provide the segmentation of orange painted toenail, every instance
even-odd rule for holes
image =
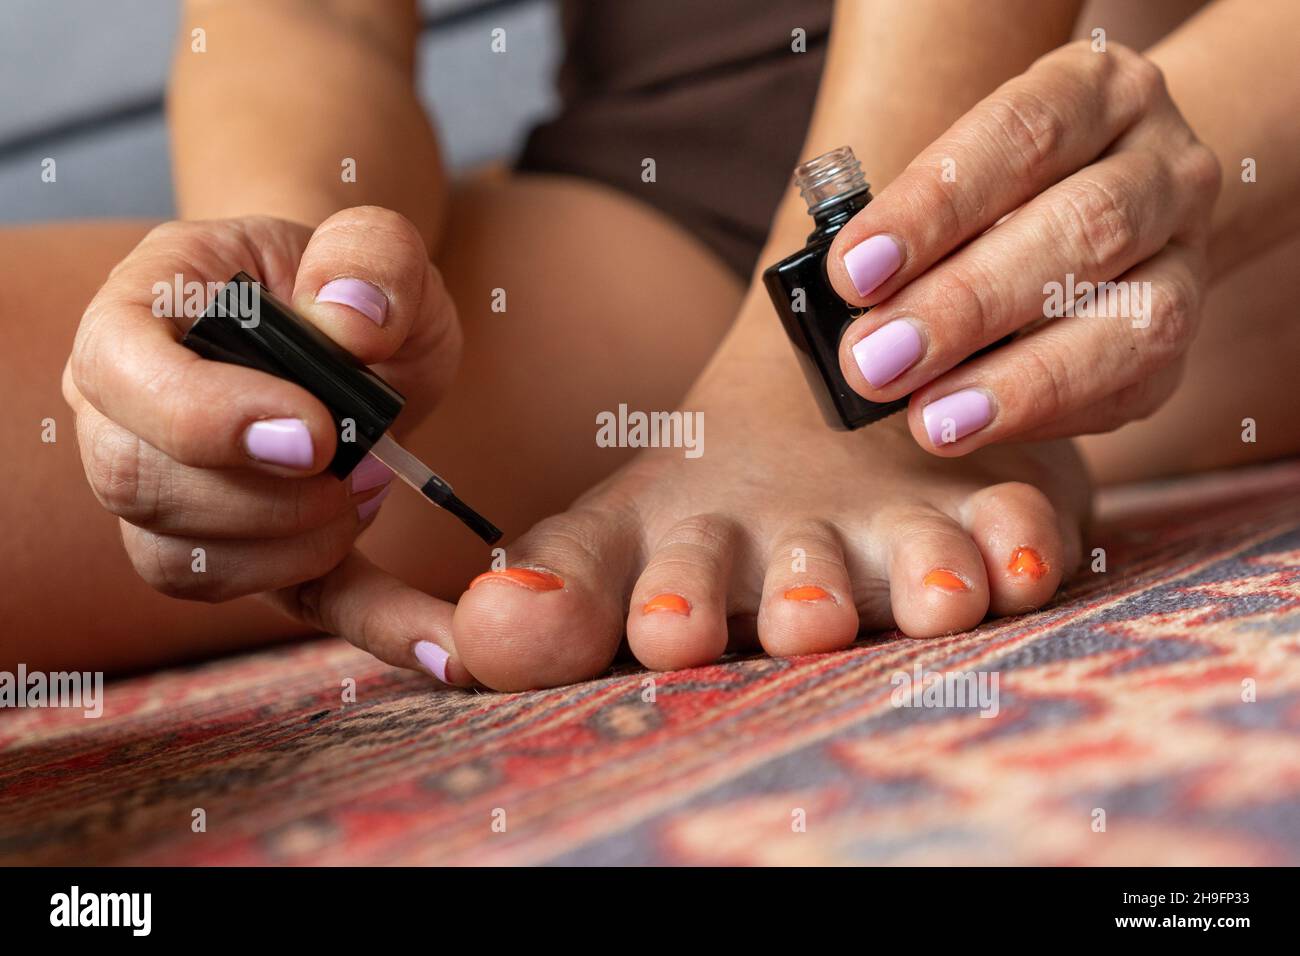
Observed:
[[[692,608],[688,601],[679,595],[671,593],[665,593],[653,597],[643,605],[642,611],[643,615],[660,612],[671,612],[688,616]]]
[[[473,579],[469,585],[470,590],[482,582],[495,580],[508,581],[533,591],[542,592],[564,588],[564,581],[552,573],[523,568],[509,568],[483,573]]]
[[[787,600],[805,602],[814,602],[830,598],[830,594],[822,588],[815,586],[798,586],[785,591],[783,597]]]
[[[943,568],[935,568],[926,574],[922,580],[923,586],[934,587],[946,591],[970,591],[970,585],[961,577],[951,570]]]
[[[1036,551],[1027,547],[1018,547],[1012,554],[1008,569],[1013,575],[1027,575],[1034,580],[1040,580],[1049,570],[1049,566]]]

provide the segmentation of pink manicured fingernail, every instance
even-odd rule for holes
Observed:
[[[928,436],[936,447],[953,442],[987,425],[992,418],[992,404],[987,394],[979,389],[964,389],[928,404],[923,411],[923,419]]]
[[[414,645],[414,654],[419,663],[434,676],[444,683],[449,683],[446,674],[446,666],[450,656],[448,652],[437,644],[427,641],[420,641]]]
[[[922,353],[922,340],[919,332],[913,324],[908,321],[900,319],[888,323],[853,345],[852,352],[858,366],[864,377],[872,386],[878,388],[893,380],[917,361]]]
[[[284,418],[262,420],[253,423],[245,432],[244,443],[247,453],[256,460],[291,468],[306,469],[312,465],[314,457],[311,435],[304,422],[296,419]]]
[[[395,474],[382,462],[368,453],[354,469],[350,477],[352,494],[359,494],[391,481]]]
[[[379,508],[392,489],[391,483],[383,487],[381,491],[372,498],[358,505],[357,510],[359,521],[362,523],[366,522]]]
[[[384,324],[389,301],[382,291],[370,283],[354,278],[339,278],[326,283],[318,292],[315,301],[340,304],[351,308],[361,313],[378,325]]]
[[[898,269],[901,263],[900,245],[890,236],[881,234],[866,239],[845,253],[843,261],[846,269],[859,295],[867,296],[878,287]]]

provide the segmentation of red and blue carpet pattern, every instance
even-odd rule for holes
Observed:
[[[1163,485],[1111,497],[1090,544],[1106,548],[1107,573],[1086,572],[1045,611],[929,642],[876,634],[843,653],[789,660],[741,659],[693,671],[655,675],[631,669],[576,687],[513,695],[432,690],[420,677],[388,669],[338,641],[324,640],[109,684],[104,718],[86,721],[77,711],[0,711],[0,863],[233,864],[816,864],[1300,864],[1300,462],[1271,468]],[[993,719],[968,708],[898,708],[891,701],[894,674],[923,670],[997,672],[1001,707]],[[346,679],[356,682],[356,702],[341,701]],[[206,833],[191,829],[197,807],[206,815]]]

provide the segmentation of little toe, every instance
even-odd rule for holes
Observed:
[[[486,572],[474,579],[458,603],[453,620],[453,632],[462,662],[479,681],[496,690],[518,690],[559,685],[597,676],[611,664],[622,638],[626,596],[638,540],[631,520],[625,514],[581,508],[542,521],[506,550],[510,567]]]
[[[841,543],[833,530],[821,522],[811,522],[786,529],[774,541],[766,574],[758,621],[758,637],[765,651],[773,657],[834,651],[849,646],[857,637],[859,620]]]
[[[647,667],[658,670],[680,669],[707,664],[721,656],[727,648],[728,589],[737,537],[728,519],[702,514],[679,522],[658,542],[632,592],[627,621],[627,636],[632,653]]]
[[[889,556],[890,598],[895,624],[906,634],[915,638],[930,637],[967,630],[977,625],[988,611],[988,592],[983,559],[971,537],[957,522],[936,510],[922,508],[899,515],[891,515]]]
[[[1065,548],[1056,511],[1045,495],[1034,486],[1020,482],[1009,482],[988,487],[972,495],[965,508],[967,526],[983,557],[989,586],[991,611],[997,615],[1010,615],[1036,609],[1049,601],[1060,585],[1065,567]]]

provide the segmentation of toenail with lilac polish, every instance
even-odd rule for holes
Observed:
[[[691,609],[690,603],[684,598],[679,595],[671,593],[665,593],[656,596],[647,601],[642,608],[642,615],[661,612],[669,612],[689,616]]]
[[[900,266],[902,257],[899,244],[890,235],[878,234],[863,241],[844,254],[843,260],[845,268],[859,296],[867,296],[887,280]]]
[[[368,453],[352,472],[350,476],[351,493],[360,494],[390,482],[395,475],[383,462]]]
[[[954,442],[986,426],[992,418],[992,404],[988,395],[980,389],[964,389],[928,404],[923,411],[923,420],[928,437],[936,448]]]
[[[1050,567],[1034,549],[1027,547],[1019,547],[1014,550],[1007,568],[1010,573],[1019,576],[1026,576],[1036,581],[1040,579],[1048,573]]]
[[[830,599],[831,595],[821,587],[813,586],[798,586],[786,590],[783,595],[784,600],[809,603]]]
[[[497,581],[508,582],[536,592],[545,592],[561,589],[565,586],[562,579],[552,573],[526,568],[509,568],[487,572],[479,575],[470,582],[468,590],[486,582]]]
[[[253,423],[246,431],[244,437],[245,450],[254,460],[296,469],[307,469],[312,465],[314,457],[311,435],[305,423],[299,419],[282,418],[261,420]]]
[[[879,388],[892,381],[917,362],[922,352],[922,339],[920,333],[912,323],[903,318],[887,323],[852,346],[852,353],[862,375],[872,387]]]
[[[344,305],[362,314],[381,327],[386,319],[388,300],[385,294],[371,283],[355,278],[338,278],[327,283],[318,291],[315,301],[319,303],[330,303]]]
[[[450,657],[449,653],[439,645],[428,641],[419,641],[414,646],[414,655],[421,666],[439,680],[448,684],[446,668]]]
[[[381,491],[373,497],[363,502],[357,506],[357,510],[359,522],[364,523],[370,519],[379,509],[383,502],[392,490],[391,484],[383,487]]]
[[[951,592],[970,591],[970,586],[968,582],[951,570],[943,568],[935,568],[926,574],[922,580],[922,585],[945,591]]]

